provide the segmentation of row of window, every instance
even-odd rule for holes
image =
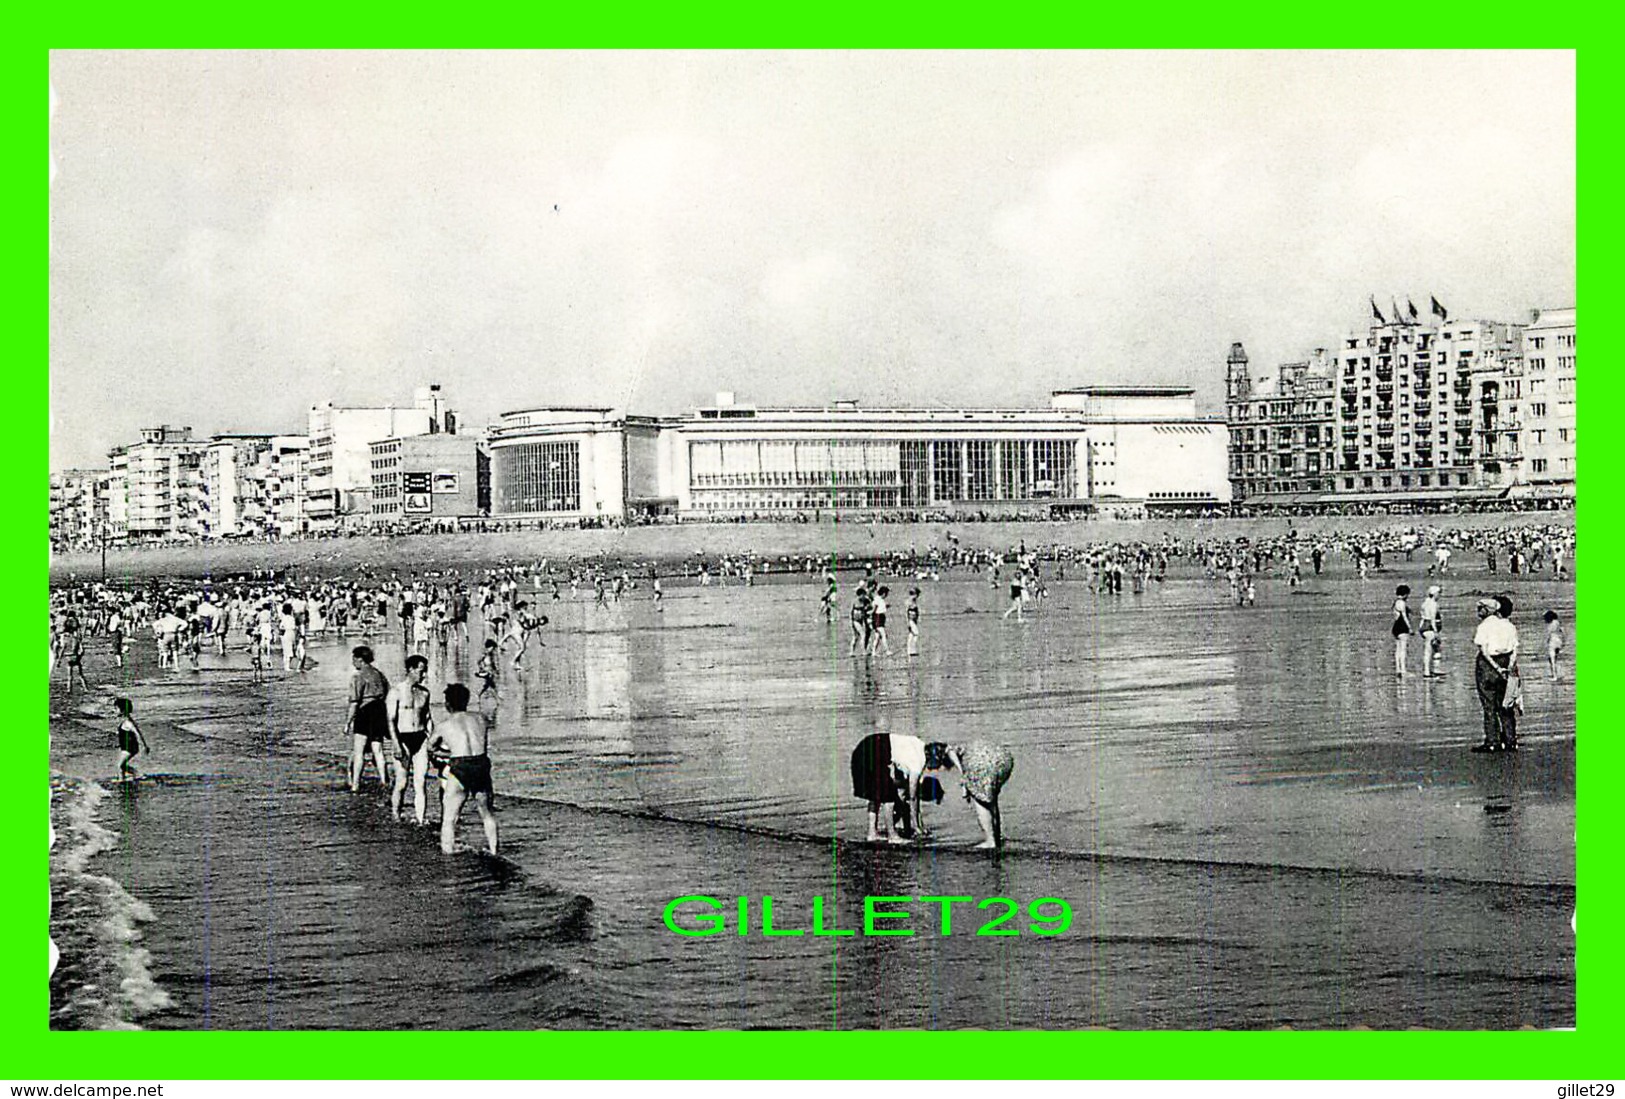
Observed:
[[[787,442],[776,440],[738,440],[690,443],[690,485],[696,489],[721,487],[760,488],[842,486],[888,488],[894,486],[900,490],[899,507],[920,507],[948,501],[988,501],[1077,496],[1079,483],[1076,439],[959,439],[913,440]],[[1111,463],[1104,448],[1097,468],[1109,481]]]
[[[1267,409],[1270,417],[1276,419],[1287,419],[1306,416],[1331,415],[1333,411],[1331,400],[1315,401],[1270,404]],[[1250,419],[1252,414],[1251,406],[1247,404],[1236,404],[1236,419]],[[1265,419],[1266,408],[1260,401],[1258,409],[1258,419]]]
[[[576,441],[529,443],[496,448],[492,455],[492,474],[496,489],[495,513],[580,512],[580,443]]]

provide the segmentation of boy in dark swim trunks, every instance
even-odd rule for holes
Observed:
[[[426,744],[433,725],[430,709],[430,692],[424,684],[429,668],[427,658],[418,653],[406,657],[406,681],[391,691],[387,703],[394,758],[394,779],[391,792],[392,819],[401,820],[404,795],[410,771],[414,793],[414,818],[417,825],[425,825],[426,796],[425,791],[428,763]]]
[[[498,854],[498,825],[491,807],[492,786],[486,724],[480,717],[467,713],[471,692],[464,684],[447,684],[444,695],[448,718],[434,727],[428,742],[429,752],[449,754],[443,776],[443,805],[441,827],[441,849],[446,855],[454,852],[457,819],[466,800],[471,797],[480,816],[491,855]]]

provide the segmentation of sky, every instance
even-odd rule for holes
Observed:
[[[1364,327],[1371,306],[1437,297],[1455,315],[1510,321],[1575,301],[1575,66],[1572,52],[1468,53],[109,53],[56,51],[51,57],[50,337],[52,469],[105,465],[106,452],[160,423],[192,426],[196,438],[227,431],[304,432],[311,404],[409,405],[414,386],[437,381],[472,429],[513,408],[583,403],[658,415],[684,414],[725,390],[758,405],[1044,406],[1052,389],[1125,382],[1194,385],[1201,412],[1222,414],[1224,361],[1232,341],[1244,342],[1257,374]]]

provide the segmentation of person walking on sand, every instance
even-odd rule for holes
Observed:
[[[83,668],[84,631],[76,615],[69,614],[64,621],[61,642],[62,651],[68,670],[68,694],[72,693],[74,680],[76,675],[86,691],[91,689]]]
[[[1558,659],[1563,650],[1565,641],[1561,622],[1558,615],[1551,609],[1543,614],[1545,625],[1545,645],[1550,677],[1554,681],[1560,679]]]
[[[115,710],[121,716],[117,729],[117,742],[120,753],[119,766],[119,775],[120,781],[138,776],[131,764],[135,756],[145,749],[150,755],[150,746],[133,718],[133,702],[127,698],[121,697],[115,700]]]
[[[1001,617],[1001,621],[1007,619],[1013,612],[1017,617],[1018,622],[1024,621],[1023,609],[1026,593],[1026,589],[1023,574],[1018,568],[1011,576],[1009,583],[1009,605]]]
[[[430,707],[430,693],[424,683],[429,671],[429,660],[421,654],[411,654],[405,661],[405,681],[390,691],[387,704],[394,760],[394,777],[390,801],[392,818],[400,821],[409,771],[414,794],[414,818],[417,825],[425,825],[426,796],[425,791],[428,765],[427,740],[434,727]]]
[[[493,791],[485,721],[467,712],[470,699],[469,689],[460,682],[446,685],[444,696],[448,716],[445,721],[435,725],[429,739],[429,751],[449,756],[442,774],[443,800],[441,827],[441,850],[448,855],[454,852],[457,821],[464,803],[471,798],[481,819],[490,855],[497,855],[499,841],[497,820],[490,805]]]
[[[358,793],[368,753],[372,755],[380,784],[387,786],[389,781],[385,760],[385,744],[391,739],[386,703],[390,686],[386,677],[373,665],[374,653],[370,646],[362,645],[352,650],[353,673],[350,686],[349,713],[346,728],[352,742],[349,776],[349,789]]]
[[[906,612],[907,626],[907,656],[912,657],[917,657],[919,653],[920,624],[920,611],[919,602],[922,590],[917,586],[911,588],[909,592],[909,601]]]

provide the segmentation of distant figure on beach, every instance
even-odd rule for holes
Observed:
[[[180,633],[186,622],[172,611],[166,610],[165,614],[154,622],[153,627],[157,643],[160,668],[179,668],[179,639]]]
[[[483,701],[488,697],[494,698],[497,694],[497,672],[498,642],[488,638],[484,644],[484,650],[476,665],[475,674],[480,683],[479,697]]]
[[[491,808],[492,784],[487,738],[487,725],[483,720],[467,712],[471,694],[465,684],[453,683],[445,687],[444,697],[448,718],[435,726],[429,740],[430,750],[450,756],[442,773],[444,791],[441,828],[441,849],[446,855],[454,852],[457,819],[465,802],[471,797],[480,816],[491,855],[498,854],[498,825]]]
[[[64,620],[62,637],[60,642],[62,653],[68,669],[68,692],[71,694],[76,676],[87,691],[91,688],[83,669],[84,635],[83,629],[77,617],[71,614]]]
[[[911,657],[917,656],[919,652],[920,624],[920,611],[919,602],[922,590],[917,586],[911,588],[909,592],[909,601],[906,614],[907,620],[907,654]]]
[[[872,654],[877,653],[884,647],[884,655],[891,655],[887,627],[888,602],[889,588],[881,585],[876,591],[871,608],[872,634],[867,651]]]
[[[932,771],[952,766],[961,772],[963,798],[973,806],[984,835],[984,841],[976,846],[982,850],[1002,847],[1002,827],[998,801],[999,792],[1013,773],[1014,759],[1008,748],[977,742],[956,746],[933,742],[925,745],[925,768]]]
[[[870,607],[867,587],[865,582],[859,581],[850,614],[850,625],[852,636],[849,648],[849,655],[856,655],[861,645],[866,651],[871,628]]]
[[[1484,738],[1481,744],[1472,748],[1474,752],[1516,751],[1516,709],[1507,696],[1517,665],[1518,633],[1510,618],[1513,608],[1511,598],[1501,597],[1480,599],[1477,611],[1481,620],[1473,638],[1478,650],[1475,668],[1476,688],[1483,712]]]
[[[115,667],[122,669],[125,665],[125,656],[128,646],[125,636],[125,624],[126,620],[121,610],[115,609],[110,616],[107,626],[112,645],[112,651]]]
[[[1018,621],[1024,621],[1023,606],[1025,600],[1026,590],[1023,573],[1019,569],[1011,575],[1009,583],[1009,605],[1000,620],[1007,619],[1013,612],[1017,617]]]
[[[509,636],[518,640],[519,646],[513,661],[514,667],[519,667],[530,640],[534,636],[538,645],[544,645],[539,636],[540,628],[550,620],[544,615],[539,617],[531,611],[527,602],[521,601],[517,607],[513,626]],[[503,644],[509,639],[504,637]]]
[[[386,677],[373,666],[374,654],[370,646],[362,645],[352,650],[353,675],[351,680],[347,729],[352,741],[352,748],[349,773],[349,789],[358,793],[368,751],[372,755],[381,786],[389,783],[385,760],[385,743],[390,740],[390,730],[386,703],[390,686]]]
[[[1563,650],[1565,641],[1561,622],[1558,615],[1553,610],[1547,610],[1542,617],[1545,624],[1545,645],[1550,677],[1554,682],[1560,678],[1558,659]]]
[[[1442,617],[1439,601],[1440,587],[1432,584],[1428,589],[1420,610],[1420,635],[1423,643],[1422,660],[1422,673],[1424,678],[1438,677],[1444,673],[1440,667],[1442,647],[1441,635]]]
[[[1405,677],[1407,669],[1407,661],[1408,639],[1413,631],[1407,601],[1410,591],[1408,585],[1401,584],[1396,589],[1396,597],[1392,607],[1393,617],[1391,632],[1394,639],[1394,667],[1397,677]]]
[[[131,764],[135,756],[144,748],[150,755],[150,748],[133,717],[133,702],[127,698],[121,697],[115,700],[115,710],[121,716],[117,729],[117,743],[120,753],[119,766],[120,780],[135,777],[137,773]]]
[[[430,708],[430,692],[424,684],[429,670],[428,659],[420,654],[412,654],[405,660],[405,681],[390,691],[387,704],[394,759],[394,776],[390,802],[392,818],[400,821],[409,772],[414,793],[414,820],[421,827],[425,822],[428,757],[426,746],[433,724]]]
[[[279,621],[281,636],[282,662],[283,672],[289,672],[292,668],[292,663],[297,650],[299,629],[292,602],[285,602],[282,606]]]

